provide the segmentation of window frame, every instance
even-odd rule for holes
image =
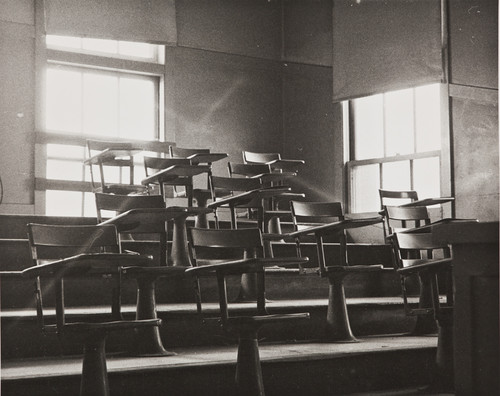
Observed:
[[[449,113],[448,84],[440,83],[440,110],[441,120],[440,131],[441,149],[404,154],[364,159],[355,159],[355,140],[353,99],[342,102],[343,108],[344,126],[344,167],[345,171],[344,175],[346,188],[344,192],[345,205],[348,212],[352,212],[354,208],[353,180],[354,176],[354,168],[367,165],[378,165],[379,178],[379,184],[383,189],[383,165],[387,163],[409,161],[410,171],[410,189],[413,189],[414,185],[413,161],[428,158],[438,158],[440,166],[440,192],[441,196],[446,196],[453,195],[451,183],[451,166],[450,161],[451,155],[449,121]],[[452,216],[454,212],[454,206],[452,202],[451,208],[443,208],[442,214],[448,216]],[[383,146],[384,154],[387,154],[386,135],[387,132],[384,125],[384,139]],[[413,132],[414,146],[415,151],[417,148],[417,134]],[[414,131],[416,131],[416,117],[414,117],[413,122]],[[414,116],[416,107],[414,102],[413,108]],[[383,111],[385,112],[385,100]]]
[[[91,182],[85,180],[85,169],[82,168],[82,181],[52,179],[46,178],[47,164],[48,159],[57,159],[47,155],[47,144],[57,144],[79,146],[86,148],[86,139],[111,139],[119,141],[131,141],[127,139],[113,136],[106,136],[46,130],[46,101],[46,72],[48,67],[54,65],[60,65],[65,68],[75,68],[80,70],[84,68],[112,74],[130,75],[150,77],[154,79],[155,99],[155,133],[154,140],[133,140],[146,150],[165,153],[170,143],[165,141],[165,131],[164,100],[166,70],[165,65],[165,49],[159,50],[162,59],[158,58],[158,62],[130,59],[103,53],[95,54],[78,52],[71,49],[48,49],[46,43],[45,34],[39,34],[37,38],[36,48],[38,65],[37,92],[37,111],[35,135],[35,156],[34,169],[35,176],[34,191],[34,208],[36,214],[46,214],[46,190],[73,191],[80,192],[84,199],[84,194],[92,191]],[[79,214],[74,216],[84,216],[85,200],[83,199]],[[79,161],[78,159],[64,158],[65,161]]]

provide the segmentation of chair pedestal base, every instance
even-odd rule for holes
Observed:
[[[133,352],[134,356],[171,356],[176,353],[167,351],[163,346],[158,326],[142,328],[136,329],[136,346]],[[156,277],[141,276],[136,279],[138,284],[137,297],[137,307],[136,320],[151,319],[157,319],[155,296],[155,283]]]
[[[211,194],[210,190],[199,190],[195,189],[193,193],[193,197],[195,201],[197,206],[202,208],[206,208],[208,200],[211,198]],[[200,228],[209,228],[208,219],[206,213],[201,213],[196,216],[195,223],[195,227]]]
[[[452,312],[445,312],[438,320],[438,341],[436,357],[436,370],[434,374],[432,382],[427,389],[438,392],[452,392],[454,389],[454,368],[453,331],[453,316]]]
[[[240,331],[239,339],[236,374],[235,378],[239,396],[264,396],[265,394],[258,346],[257,335],[257,330],[252,330],[250,331]]]
[[[80,391],[80,396],[110,396],[107,372],[105,350],[105,344],[107,333],[103,331],[104,332],[95,332],[86,338],[84,348],[83,364]]]
[[[350,326],[344,290],[343,280],[347,274],[345,273],[328,273],[329,287],[329,293],[326,330],[326,341],[343,342],[358,342],[358,341],[353,334]]]

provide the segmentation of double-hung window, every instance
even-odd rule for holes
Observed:
[[[379,189],[394,190],[416,190],[420,198],[440,196],[441,123],[440,114],[440,83],[424,86],[379,94],[353,100],[348,103],[349,115],[349,160],[347,164],[348,186],[348,203],[350,212],[368,212],[380,210]]]
[[[85,157],[85,142],[87,138],[104,140],[121,139],[130,140],[134,139],[151,141],[161,139],[162,127],[161,103],[164,72],[164,51],[162,46],[144,43],[48,35],[46,39],[46,61],[42,112],[44,122],[43,131],[38,131],[37,142],[41,148],[37,153],[37,190],[43,193],[37,210],[49,215],[60,215],[90,216],[95,215],[94,199],[91,193],[89,167],[83,164]],[[117,175],[114,182],[123,181],[128,175]],[[142,166],[135,166],[138,171],[142,171]],[[139,174],[135,178],[140,180],[143,175]]]

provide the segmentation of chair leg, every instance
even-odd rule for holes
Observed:
[[[329,285],[329,296],[327,316],[326,337],[328,341],[345,342],[358,342],[358,341],[353,334],[350,326],[344,290],[343,280],[347,274],[341,273],[332,273],[328,275]]]
[[[423,271],[419,273],[420,294],[419,297],[419,308],[421,309],[428,308],[432,309],[433,306],[432,301],[432,294],[431,277],[429,273]],[[437,324],[432,311],[427,314],[421,314],[417,315],[416,322],[411,334],[416,335],[420,335],[435,334],[437,331]]]
[[[107,334],[104,332],[95,332],[85,339],[82,373],[80,391],[80,396],[109,396],[109,386],[107,372],[105,350],[105,343]]]
[[[239,337],[238,354],[237,359],[236,376],[235,378],[239,396],[265,396],[264,387],[259,352],[258,348],[257,331],[255,330],[250,330],[252,331],[240,332]]]

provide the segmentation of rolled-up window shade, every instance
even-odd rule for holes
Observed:
[[[333,0],[333,94],[334,102],[440,81],[443,74],[442,66],[441,31],[441,11],[440,0]]]
[[[46,28],[47,34],[79,36],[129,41],[168,43],[176,43],[176,37],[175,0],[45,0]]]

